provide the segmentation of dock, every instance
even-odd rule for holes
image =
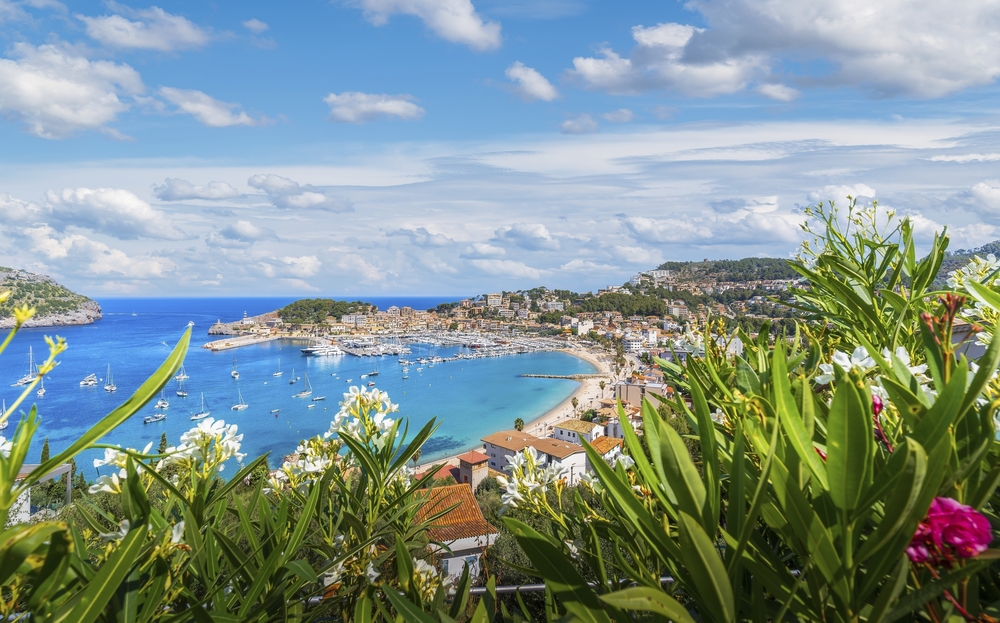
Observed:
[[[599,379],[608,378],[608,375],[604,374],[578,374],[564,375],[542,374],[521,374],[521,378],[538,378],[559,379],[576,380]]]
[[[283,339],[288,339],[290,336],[278,335],[263,336],[254,335],[236,336],[205,343],[201,347],[216,352]]]

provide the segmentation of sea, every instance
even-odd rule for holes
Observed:
[[[45,437],[53,454],[69,445],[111,410],[123,403],[166,358],[190,321],[194,323],[191,345],[184,363],[188,379],[182,383],[189,396],[177,397],[178,382],[172,380],[163,392],[169,403],[166,420],[145,425],[143,417],[155,413],[153,401],[99,442],[140,449],[152,441],[154,451],[163,432],[173,446],[183,432],[197,424],[189,419],[205,405],[212,417],[236,424],[243,435],[242,450],[252,458],[268,452],[271,467],[279,466],[284,455],[293,452],[300,440],[325,432],[339,408],[339,402],[349,387],[373,381],[400,406],[399,416],[406,418],[412,435],[433,417],[440,424],[423,448],[421,463],[480,446],[482,436],[511,427],[517,417],[529,422],[565,400],[579,386],[575,380],[523,378],[524,373],[566,375],[594,372],[592,364],[562,352],[543,352],[473,360],[455,360],[404,372],[396,357],[304,357],[300,351],[307,343],[287,339],[214,353],[200,346],[219,336],[207,336],[207,329],[218,320],[229,321],[278,309],[295,298],[102,298],[103,319],[86,326],[22,329],[0,357],[0,397],[10,406],[22,389],[9,386],[27,372],[29,346],[37,363],[47,357],[46,335],[66,338],[68,349],[59,358],[59,366],[45,378],[45,395],[29,397],[18,411],[37,406],[41,422],[26,460],[37,463]],[[361,297],[383,309],[393,305],[425,309],[463,297],[402,297]],[[449,357],[462,348],[414,344],[408,359],[431,355]],[[104,452],[90,449],[77,457],[77,465],[90,480],[100,474],[92,461]],[[314,391],[310,398],[294,398],[308,377]],[[79,381],[93,372],[101,381],[97,387],[81,387]],[[109,369],[118,388],[113,394],[102,389]],[[240,391],[248,409],[231,411]],[[0,434],[11,438],[19,415],[13,415],[11,425]],[[379,375],[361,380],[361,375],[378,369]],[[240,380],[230,376],[235,364]],[[284,375],[272,376],[280,368]]]

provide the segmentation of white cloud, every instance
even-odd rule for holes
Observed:
[[[133,10],[117,4],[111,6],[119,12],[134,18],[134,22],[119,14],[96,17],[77,15],[77,18],[84,22],[88,36],[107,46],[116,48],[153,50],[166,52],[201,47],[210,41],[210,31],[194,24],[184,17],[168,13],[158,7],[141,10]]]
[[[371,94],[359,92],[345,92],[340,94],[331,93],[322,100],[331,107],[330,116],[331,121],[360,124],[373,121],[381,117],[395,117],[400,119],[409,120],[419,119],[423,117],[425,110],[413,102],[413,97],[409,95],[399,95]]]
[[[50,262],[73,274],[100,277],[122,277],[132,279],[145,279],[162,278],[177,267],[170,259],[150,255],[130,256],[123,251],[78,234],[65,235],[61,237],[49,226],[26,229],[22,235],[29,240],[33,251],[39,253]]]
[[[400,229],[389,232],[386,236],[402,236],[410,239],[411,244],[420,247],[442,247],[451,245],[454,241],[450,238],[440,233],[432,233],[423,227],[413,229]]]
[[[142,237],[169,240],[181,240],[189,237],[170,222],[167,216],[128,190],[109,188],[83,188],[71,189],[67,188],[60,193],[49,191],[46,195],[49,213],[55,227],[60,228],[70,225],[82,227],[125,240]]]
[[[480,270],[488,274],[510,278],[526,278],[537,279],[541,277],[542,271],[532,267],[522,262],[511,260],[489,259],[475,259],[468,262]]]
[[[461,257],[471,259],[481,259],[500,258],[506,256],[506,250],[501,247],[491,245],[486,243],[474,242],[463,251]]]
[[[605,113],[601,115],[606,121],[613,123],[626,123],[631,122],[634,118],[634,114],[632,110],[625,108],[623,108],[618,110]]]
[[[1000,7],[987,0],[972,0],[960,4],[928,3],[918,0],[873,0],[862,5],[838,0],[820,0],[806,4],[796,0],[696,0],[684,6],[700,12],[706,29],[677,23],[633,27],[635,46],[626,59],[610,48],[601,49],[601,57],[576,57],[571,74],[581,79],[588,87],[616,93],[636,93],[660,88],[692,96],[710,96],[738,92],[758,81],[763,95],[785,101],[794,94],[790,87],[770,84],[773,77],[796,71],[805,63],[814,62],[831,70],[799,79],[804,84],[856,87],[880,96],[900,94],[919,97],[937,97],[969,87],[992,83],[1000,74],[1000,51],[995,35],[1000,18]]]
[[[558,92],[552,84],[538,71],[525,65],[518,60],[506,69],[505,74],[507,78],[516,84],[512,90],[526,100],[536,100],[551,101],[558,97]]]
[[[227,182],[213,181],[203,186],[193,184],[185,180],[176,178],[166,178],[162,186],[154,186],[154,193],[160,199],[166,201],[179,201],[195,199],[210,200],[218,200],[239,197],[241,193]]]
[[[619,271],[619,267],[613,266],[606,264],[600,264],[590,260],[584,260],[578,258],[570,261],[559,267],[559,270],[567,272],[577,272],[591,274],[595,272],[600,272]]]
[[[598,128],[597,122],[588,114],[582,114],[574,118],[564,121],[560,126],[560,132],[567,134],[583,134],[595,132]]]
[[[789,102],[797,98],[801,93],[796,89],[781,84],[773,83],[759,85],[756,90],[766,97],[783,102]]]
[[[1000,160],[1000,153],[972,153],[968,154],[946,155],[933,156],[927,160],[937,162],[954,162],[958,163],[981,162],[992,162]]]
[[[620,262],[631,264],[646,266],[657,266],[663,262],[663,257],[659,249],[641,246],[619,245],[613,245],[608,250],[613,257]]]
[[[120,98],[141,94],[145,88],[138,73],[131,66],[105,61],[91,61],[54,45],[32,46],[24,42],[13,45],[14,59],[0,59],[0,113],[24,123],[29,133],[45,138],[63,138],[79,130],[99,130],[118,134],[107,126],[121,113],[129,108],[129,103]]]
[[[866,184],[859,183],[850,185],[829,185],[822,188],[809,192],[807,196],[808,200],[812,203],[817,203],[823,201],[845,202],[848,196],[858,199],[874,199],[876,196],[876,190]]]
[[[180,112],[192,115],[200,122],[211,127],[227,127],[237,125],[253,126],[260,124],[262,120],[254,119],[241,109],[240,104],[223,102],[215,99],[200,91],[180,89],[169,87],[161,87],[158,94],[171,103],[177,106]]]
[[[280,258],[276,258],[270,262],[261,262],[260,266],[264,275],[269,278],[280,277],[303,279],[317,275],[323,263],[314,255],[310,256],[287,256]]]
[[[427,27],[440,37],[449,41],[466,45],[475,50],[483,51],[498,48],[501,44],[501,25],[497,22],[486,22],[476,11],[471,0],[355,0],[356,5],[363,9],[367,18],[376,26],[381,26],[388,22],[389,17],[395,14],[405,14],[414,16],[422,20]]]
[[[386,280],[386,275],[383,271],[360,256],[356,254],[340,254],[337,264],[338,268],[347,273],[351,283],[356,283],[356,278],[354,273],[360,274],[361,277],[370,282],[380,282]]]
[[[277,208],[299,210],[321,210],[333,212],[344,212],[353,211],[353,206],[350,202],[343,198],[327,194],[310,185],[301,185],[290,179],[273,174],[256,174],[248,179],[248,185],[263,191],[268,195],[273,205]]]
[[[259,227],[246,220],[239,220],[221,230],[210,232],[205,241],[211,246],[234,248],[242,248],[251,246],[254,242],[277,238],[274,232],[268,229]]]
[[[0,195],[0,223],[6,224],[17,223],[37,223],[44,220],[44,215],[43,208],[35,203],[22,200],[12,197],[10,194]]]
[[[554,239],[546,226],[539,223],[517,223],[497,229],[494,237],[498,241],[511,243],[524,249],[537,251],[544,250],[557,250],[560,246],[558,240]]]
[[[255,34],[259,34],[269,29],[269,25],[262,21],[255,18],[242,22],[243,26]]]

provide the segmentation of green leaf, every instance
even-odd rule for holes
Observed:
[[[830,497],[835,506],[849,515],[867,488],[865,479],[871,472],[873,429],[870,405],[865,404],[859,391],[851,382],[843,382],[836,389],[827,422],[827,463]]]
[[[572,561],[546,537],[524,523],[505,516],[504,522],[545,582],[566,609],[580,621],[591,623],[611,623],[612,619],[605,613],[600,601],[577,570]]]
[[[922,518],[923,510],[918,508],[927,467],[927,456],[923,448],[916,441],[909,440],[902,447],[896,449],[896,453],[906,453],[903,468],[892,483],[883,513],[884,518],[874,533],[870,535],[856,558],[857,563],[863,562],[880,551],[901,529]],[[914,517],[919,510],[921,517]]]
[[[398,614],[402,616],[405,621],[410,621],[422,623],[437,623],[434,618],[412,603],[405,597],[391,589],[382,591],[392,604]]]
[[[69,614],[68,620],[77,623],[92,623],[97,620],[128,574],[144,544],[147,531],[145,524],[132,528],[109,558],[104,563],[98,572],[87,584],[80,599]]]
[[[67,524],[60,522],[42,522],[37,524],[23,525],[17,525],[0,533],[0,584],[7,584],[12,576],[22,564],[26,558],[45,543],[57,532],[63,532],[67,530]]]
[[[899,600],[898,604],[884,619],[885,623],[890,623],[911,613],[959,582],[977,573],[987,565],[989,561],[980,561],[970,560],[963,567],[959,567],[944,575],[939,579],[924,584],[921,588],[909,593]]]
[[[678,532],[680,545],[681,560],[693,580],[692,585],[684,587],[699,596],[698,603],[700,607],[711,614],[714,621],[729,622],[736,620],[736,610],[734,597],[727,572],[711,539],[696,520],[682,510],[679,514]]]
[[[629,610],[651,612],[667,617],[677,623],[695,623],[694,619],[682,605],[674,598],[662,591],[646,587],[633,587],[599,596],[602,601],[621,610]]]
[[[715,425],[702,389],[698,383],[692,383],[691,389],[694,409],[696,417],[702,457],[702,466],[705,495],[705,504],[699,516],[706,531],[714,530],[719,524],[720,504],[720,488],[721,470],[719,464]],[[707,362],[709,368],[714,364]]]

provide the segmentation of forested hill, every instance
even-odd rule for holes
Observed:
[[[36,308],[36,315],[25,325],[36,327],[87,324],[101,318],[102,314],[99,304],[87,297],[72,291],[58,283],[50,277],[8,267],[0,267],[0,292],[11,292],[10,298],[0,305],[0,327],[7,328],[13,325],[13,309],[26,304]]]
[[[278,316],[286,323],[301,324],[316,324],[324,322],[331,315],[339,320],[344,314],[359,313],[366,313],[373,305],[362,301],[349,302],[320,298],[298,300],[277,311]]]
[[[691,278],[700,280],[713,279],[717,282],[729,282],[782,279],[794,279],[800,276],[791,266],[788,260],[781,258],[745,258],[738,260],[709,260],[698,262],[690,262],[672,261],[661,264],[658,270],[669,270],[677,277],[683,279]]]

